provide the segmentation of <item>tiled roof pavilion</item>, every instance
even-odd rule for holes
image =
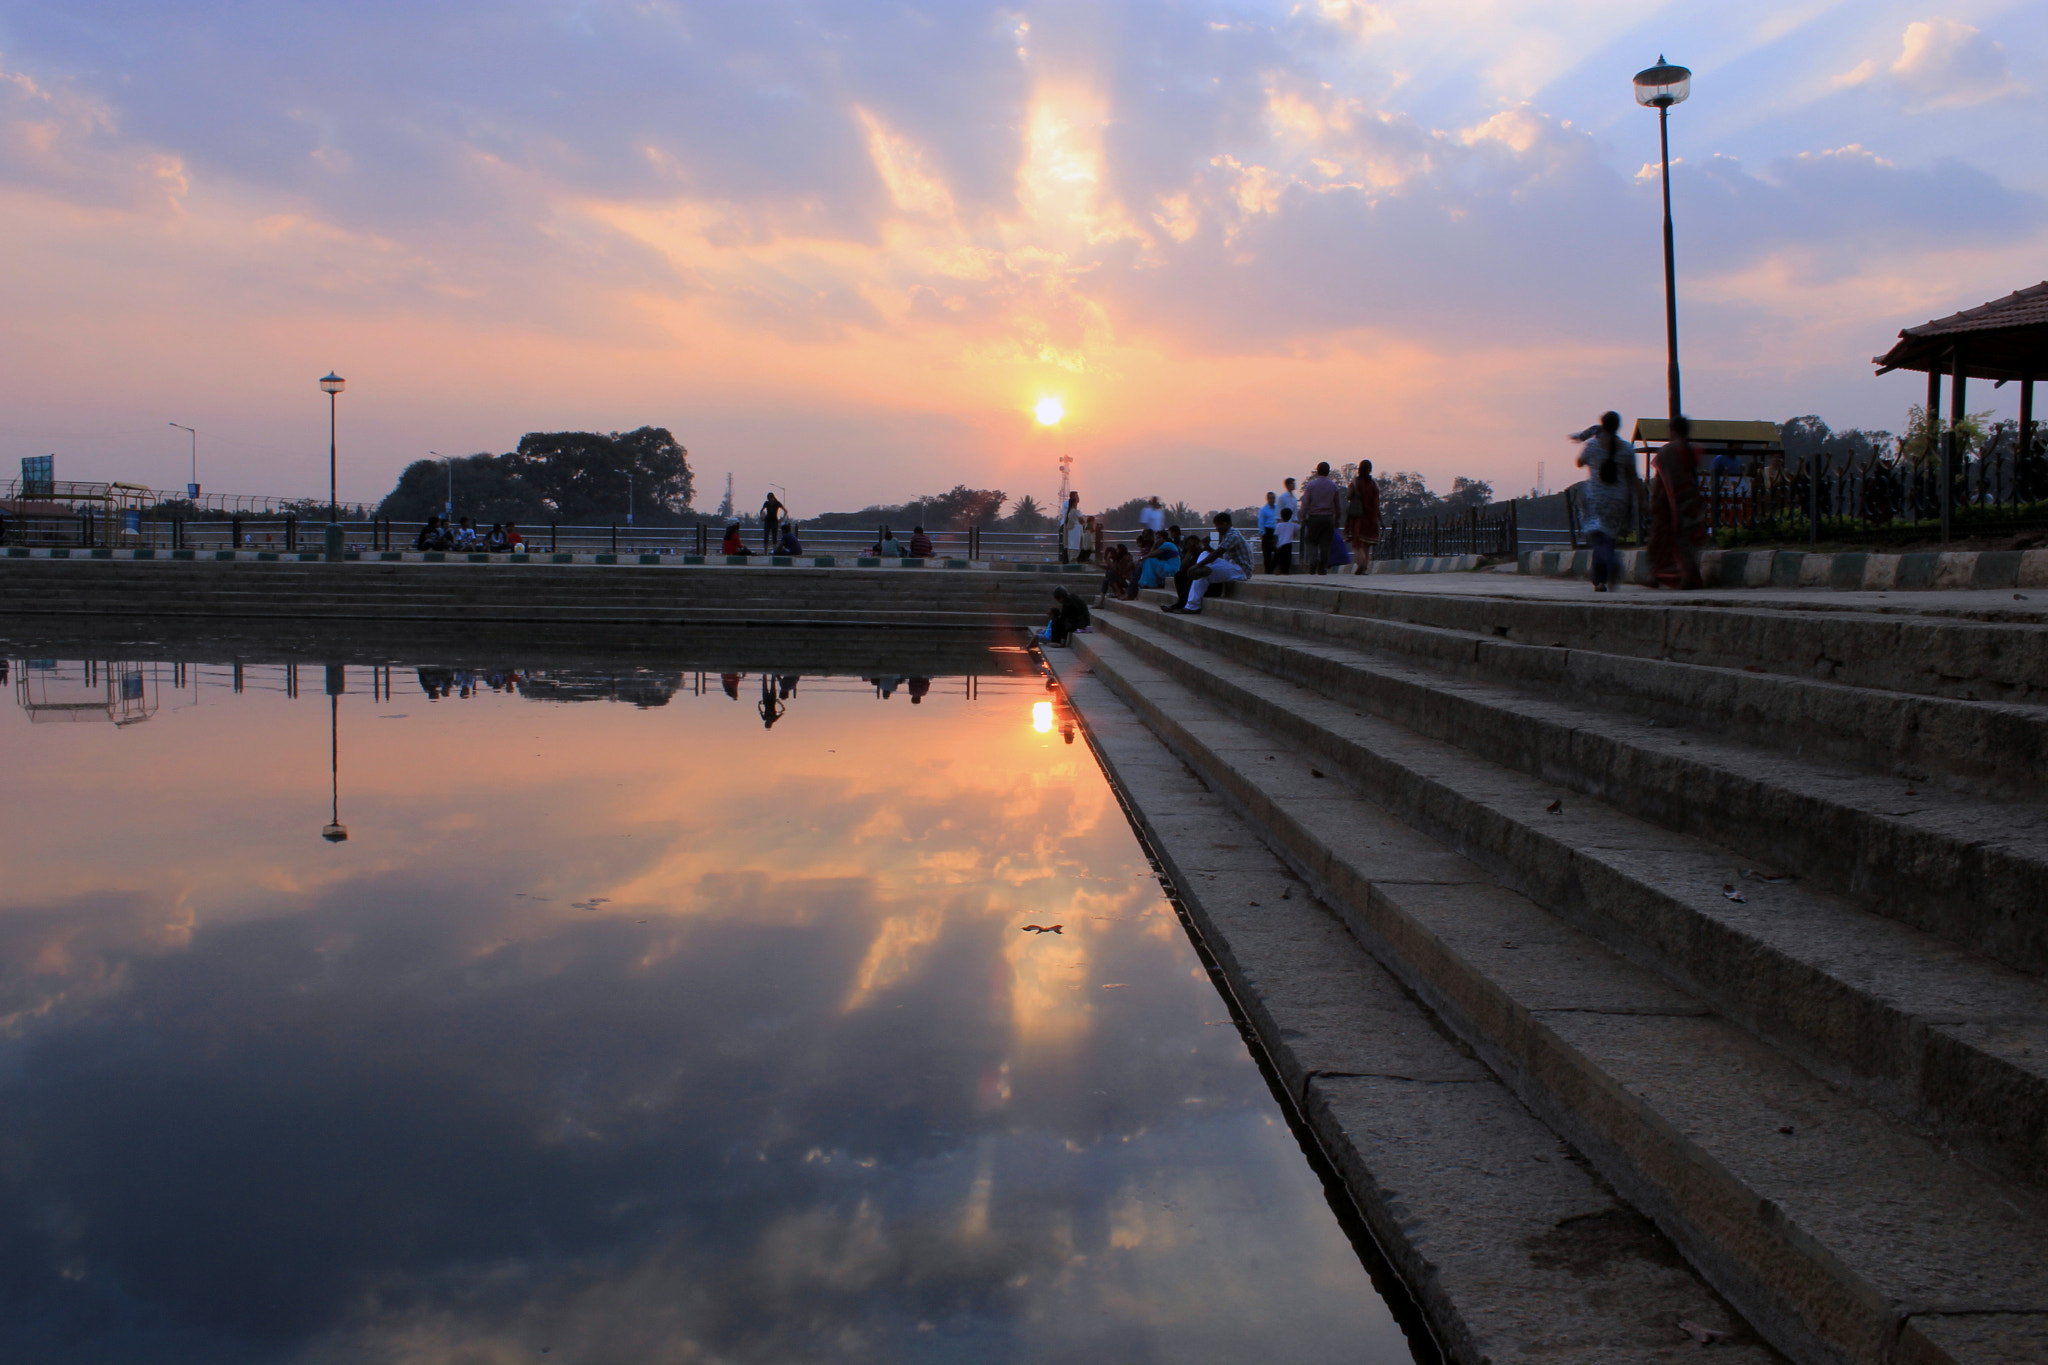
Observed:
[[[2048,378],[2048,280],[1983,305],[1900,331],[1898,341],[1885,355],[1873,358],[1880,375],[1900,369],[1953,375],[1959,362],[1964,377],[2006,382]]]

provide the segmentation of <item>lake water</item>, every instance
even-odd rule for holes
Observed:
[[[0,732],[0,1359],[79,1362],[1404,1362],[1411,1356],[1085,745],[1022,651],[897,661],[891,674],[825,676],[801,662],[731,674],[502,649],[466,660],[192,662],[139,661],[14,643]]]

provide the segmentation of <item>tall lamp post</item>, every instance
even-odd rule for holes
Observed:
[[[1633,79],[1637,103],[1658,110],[1664,215],[1663,232],[1666,298],[1669,417],[1675,419],[1682,413],[1676,318],[1674,244],[1669,173],[1668,112],[1671,107],[1684,101],[1689,95],[1690,71],[1685,67],[1672,65],[1660,53],[1659,64],[1639,72]]]
[[[632,471],[629,467],[618,471],[626,477],[628,489],[628,503],[626,511],[626,521],[629,527],[633,525],[633,496]]]
[[[330,524],[338,522],[338,500],[336,496],[336,445],[335,441],[336,397],[345,387],[346,380],[331,371],[319,380],[320,389],[330,397]]]
[[[447,500],[445,504],[444,514],[452,523],[452,457],[443,456],[438,452],[429,449],[428,453],[431,457],[444,459],[447,470]]]
[[[176,422],[167,423],[175,428],[187,431],[191,439],[191,479],[188,485],[188,499],[196,503],[199,493],[199,485],[196,475],[196,429]]]
[[[349,836],[347,827],[338,820],[338,698],[345,690],[345,671],[343,665],[331,664],[326,666],[326,690],[330,699],[330,749],[331,805],[330,822],[322,828],[321,837],[331,843],[346,842]]]

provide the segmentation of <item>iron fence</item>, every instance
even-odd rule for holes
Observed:
[[[197,517],[144,512],[137,515],[109,517],[91,507],[9,515],[6,535],[9,544],[42,547],[128,548],[294,552],[324,549],[324,517],[302,518],[296,515]],[[528,553],[699,555],[714,559],[721,554],[724,526],[710,524],[652,528],[618,524],[594,525],[552,524],[520,527]],[[1058,558],[1056,533],[976,529],[930,533],[931,558],[1002,562],[1055,562]],[[344,549],[353,553],[415,550],[423,523],[371,518],[341,521]],[[877,545],[876,531],[851,528],[813,528],[797,526],[804,555],[865,556]],[[751,554],[766,554],[759,526],[742,528],[741,538]],[[457,553],[488,548],[480,544],[457,546]]]
[[[1508,501],[1439,511],[1426,516],[1398,518],[1385,527],[1372,555],[1373,559],[1399,559],[1470,554],[1511,558],[1519,549],[1518,502]]]

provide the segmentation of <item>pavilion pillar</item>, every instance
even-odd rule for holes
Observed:
[[[1966,411],[1967,374],[1965,345],[1959,340],[1951,353],[1950,414],[1946,441],[1944,445],[1943,538],[1945,542],[1950,538],[1952,513],[1958,476],[1961,470],[1962,452],[1959,448]]]
[[[2030,373],[2023,376],[2021,381],[2019,415],[2019,459],[2023,460],[2031,455],[2032,445],[2034,376]],[[2016,462],[2015,475],[2020,466]]]

